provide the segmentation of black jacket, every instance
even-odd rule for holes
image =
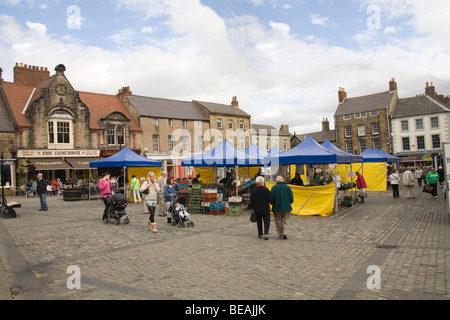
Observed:
[[[42,194],[47,193],[47,181],[43,178],[39,180],[38,178],[37,183],[37,192],[38,194]]]
[[[261,215],[266,214],[270,214],[270,208],[269,204],[273,204],[273,197],[271,193],[266,187],[262,186],[256,186],[252,191],[250,196],[250,200],[253,206],[254,210],[255,213]]]

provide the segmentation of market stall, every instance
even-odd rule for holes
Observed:
[[[130,148],[125,147],[119,152],[110,157],[99,160],[93,161],[89,164],[90,168],[102,168],[106,170],[108,168],[123,168],[124,180],[126,181],[128,176],[128,181],[131,181],[131,177],[134,173],[138,177],[144,176],[143,177],[147,178],[148,172],[152,171],[155,172],[156,176],[161,173],[162,162],[154,160],[141,156],[129,149]]]
[[[326,185],[307,185],[303,187],[291,186],[294,194],[293,215],[308,216],[314,215],[329,216],[337,209],[336,198],[336,184],[332,181],[327,181]],[[304,141],[292,149],[281,153],[277,156],[270,156],[265,161],[271,161],[272,165],[276,164],[281,165],[303,165],[307,164],[321,165],[330,165],[342,163],[351,163],[352,159],[350,155],[339,152],[330,151],[323,147],[310,137],[307,137]],[[268,182],[268,187],[270,188],[274,185]]]
[[[369,148],[360,154],[363,158],[363,167],[360,171],[363,175],[368,186],[367,191],[371,191],[378,192],[387,191],[387,164],[388,160],[387,156],[382,155],[378,152],[370,148]]]

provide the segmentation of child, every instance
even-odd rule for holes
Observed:
[[[190,215],[186,210],[185,212],[185,207],[181,204],[180,203],[176,203],[175,208],[176,211],[179,215],[181,219],[188,218],[190,217]]]

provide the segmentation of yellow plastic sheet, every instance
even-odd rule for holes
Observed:
[[[260,168],[261,167],[239,167],[238,170],[238,174],[240,178],[241,179],[242,179],[244,171],[245,171],[245,175],[246,175],[248,179],[254,179],[257,173],[259,172]]]
[[[135,175],[139,181],[142,176],[146,179],[147,179],[149,172],[154,172],[157,179],[158,178],[159,178],[161,174],[162,169],[161,168],[153,167],[129,167],[131,168],[127,168],[128,174],[128,180],[130,184],[133,175]]]
[[[367,186],[367,191],[372,191],[376,192],[381,191],[379,192],[387,191],[387,173],[386,175],[387,163],[365,163],[362,171],[360,171],[363,175],[365,179]]]
[[[214,182],[214,168],[210,168],[207,167],[203,168],[195,168],[194,171],[194,175],[200,174],[202,176],[198,179],[204,184],[209,184]]]
[[[291,205],[293,209],[292,214],[299,216],[312,216],[319,215],[317,216],[330,217],[333,213],[336,192],[334,183],[330,183],[328,186],[320,186],[302,187],[289,185],[294,195],[294,203]],[[275,183],[268,182],[267,186],[270,191],[275,184]]]

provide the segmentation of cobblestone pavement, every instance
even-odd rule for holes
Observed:
[[[49,212],[39,212],[39,199],[11,198],[7,200],[23,203],[16,220],[0,217],[0,276],[0,298],[7,299],[10,292],[15,300],[47,299],[51,300],[138,299],[159,300],[184,299],[207,300],[364,300],[390,299],[413,300],[418,299],[448,300],[450,296],[450,229],[448,207],[441,194],[439,199],[433,199],[416,188],[418,199],[393,199],[390,192],[370,194],[365,204],[358,204],[351,208],[340,208],[340,212],[330,217],[304,217],[290,216],[288,240],[277,239],[273,217],[269,241],[257,239],[256,225],[249,222],[249,211],[238,217],[226,216],[192,215],[195,227],[181,229],[168,225],[164,217],[157,217],[158,234],[153,234],[147,228],[147,215],[142,214],[142,205],[131,203],[127,209],[132,224],[119,226],[101,223],[101,218],[104,205],[101,201],[64,202],[61,197],[48,196]],[[81,289],[68,290],[67,281],[73,274],[67,270],[69,266],[78,266],[81,273]],[[370,266],[379,266],[380,280],[371,280],[378,275],[367,270]],[[379,289],[369,289],[367,283],[370,276],[369,284],[380,284]]]

